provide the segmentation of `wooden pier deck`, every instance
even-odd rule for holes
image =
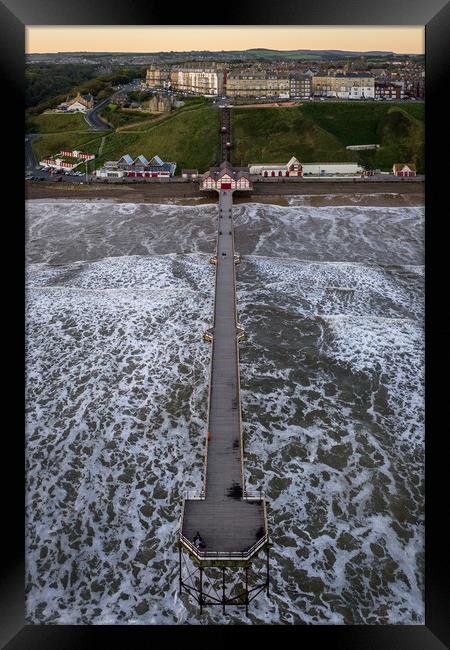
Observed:
[[[203,495],[185,500],[180,531],[180,541],[187,550],[196,555],[197,559],[218,557],[229,558],[249,557],[262,548],[267,540],[267,529],[264,497],[246,494],[243,473],[243,450],[240,408],[239,352],[236,307],[234,231],[232,216],[232,190],[220,190],[216,261],[216,277],[209,404],[207,452]],[[207,545],[203,551],[198,551],[192,546],[194,536],[198,530]]]

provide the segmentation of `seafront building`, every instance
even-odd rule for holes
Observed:
[[[266,177],[313,176],[354,176],[359,175],[363,172],[363,168],[357,162],[335,163],[302,163],[294,156],[286,163],[271,163],[253,164],[249,166],[249,171],[251,175]]]
[[[130,155],[126,154],[116,161],[106,161],[102,168],[96,170],[96,177],[101,178],[120,178],[124,177],[147,178],[169,178],[174,175],[176,167],[176,162],[164,162],[157,154],[148,161],[142,154],[133,159]]]
[[[286,163],[272,163],[254,164],[249,166],[249,170],[250,174],[266,177],[274,177],[303,176],[303,170],[302,165],[297,158],[293,157]]]
[[[400,177],[407,177],[416,176],[416,165],[412,163],[404,164],[406,163],[397,163],[393,165],[393,175]]]
[[[90,153],[85,153],[78,150],[62,150],[53,156],[49,156],[42,159],[39,164],[43,166],[58,170],[62,170],[71,171],[79,165],[85,162],[95,159],[95,155]]]
[[[220,166],[211,168],[201,176],[200,183],[200,190],[251,190],[252,186],[249,173],[248,168],[233,167],[228,161],[224,161]]]

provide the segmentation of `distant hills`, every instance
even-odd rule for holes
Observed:
[[[352,58],[365,57],[384,57],[423,56],[419,55],[397,53],[390,51],[361,51],[339,50],[313,50],[309,49],[283,50],[277,50],[266,48],[252,48],[247,50],[215,51],[201,50],[197,51],[143,52],[75,52],[42,53],[28,54],[28,59],[32,60],[36,58],[71,57],[97,58],[112,57],[153,57],[162,59],[195,57],[200,58],[215,58],[219,59],[230,58],[272,58],[295,59],[299,58],[308,59]]]

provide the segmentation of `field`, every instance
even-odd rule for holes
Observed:
[[[304,102],[301,106],[270,108],[232,108],[232,161],[238,165],[262,162],[286,162],[293,154],[302,162],[344,162],[357,161],[365,166],[390,171],[394,162],[415,162],[419,173],[424,173],[424,104],[367,103],[361,104]],[[45,114],[33,119],[37,133],[42,133],[32,144],[38,158],[55,153],[62,147],[78,148],[98,155],[101,144],[101,152],[96,162],[97,167],[107,160],[114,160],[128,152],[131,156],[144,155],[149,159],[157,153],[164,160],[177,162],[177,175],[184,168],[197,168],[202,172],[218,161],[218,140],[219,112],[213,105],[200,103],[190,103],[182,108],[163,115],[132,115],[132,123],[125,124],[119,120],[116,130],[102,133],[89,132],[82,115]],[[359,144],[380,144],[380,149],[369,151],[348,151],[345,146]]]
[[[88,131],[90,127],[81,113],[44,113],[30,119],[27,124],[27,131],[35,133],[52,133],[64,131]]]

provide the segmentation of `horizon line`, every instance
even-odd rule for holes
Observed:
[[[123,54],[142,55],[146,54],[150,55],[166,53],[203,53],[207,52],[214,53],[228,53],[249,52],[255,50],[263,50],[271,52],[291,53],[292,52],[347,52],[365,54],[370,54],[375,52],[380,53],[392,54],[400,56],[425,56],[425,53],[409,52],[397,52],[390,50],[345,50],[334,48],[325,49],[325,48],[316,49],[304,48],[283,50],[274,48],[256,47],[233,50],[169,50],[147,51],[140,51],[120,50],[116,51],[104,50],[62,50],[47,52],[26,52],[27,55],[56,54]]]

